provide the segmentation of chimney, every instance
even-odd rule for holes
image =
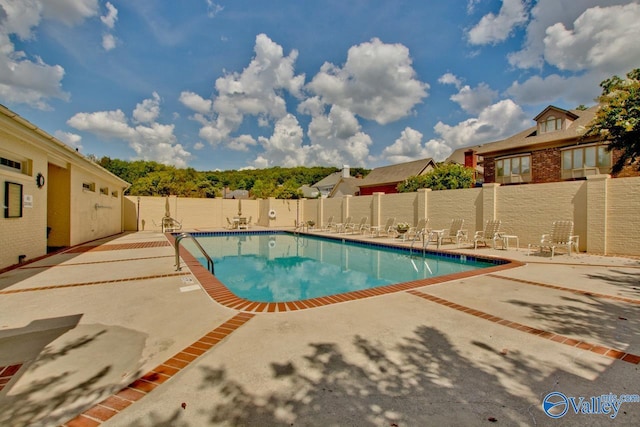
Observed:
[[[477,166],[477,155],[476,155],[474,150],[470,148],[470,150],[464,152],[464,163],[465,167],[473,168],[475,172],[475,170]]]
[[[343,165],[342,173],[342,177],[345,178],[349,178],[350,176],[350,169],[349,165]]]

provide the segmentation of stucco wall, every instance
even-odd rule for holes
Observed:
[[[465,229],[472,234],[478,225],[475,217],[482,215],[482,190],[478,188],[443,191],[433,191],[428,194],[428,209],[427,216],[429,220],[430,229],[448,229],[453,218],[461,218],[465,220]]]
[[[71,213],[70,244],[74,245],[99,238],[116,234],[122,231],[121,221],[122,217],[121,210],[122,190],[118,188],[116,182],[82,168],[72,166],[70,184],[70,209]],[[96,186],[94,191],[83,190],[83,183],[92,183]],[[107,194],[102,194],[100,189],[107,188]],[[112,196],[112,191],[117,191],[117,196]]]
[[[332,214],[337,223],[350,214],[356,222],[363,216],[368,216],[371,224],[384,223],[388,217],[414,224],[422,217],[430,218],[430,228],[448,228],[453,218],[464,218],[469,235],[483,228],[485,221],[496,218],[501,220],[505,231],[519,236],[521,248],[526,248],[528,243],[537,243],[543,233],[549,232],[554,220],[569,219],[574,221],[576,234],[580,236],[580,250],[595,253],[605,253],[640,256],[640,229],[637,214],[640,210],[640,177],[611,179],[604,175],[578,181],[512,186],[501,186],[497,184],[487,184],[482,188],[442,191],[423,190],[415,193],[383,194],[368,196],[292,201],[271,199],[242,201],[243,214],[252,215],[257,212],[258,223],[266,227],[293,227],[298,214],[301,220],[312,220],[324,224]],[[224,215],[234,216],[238,201],[215,199],[190,199],[170,198],[171,212],[177,212],[177,219],[182,220],[186,229],[204,229],[224,226]],[[158,225],[164,213],[165,198],[141,198],[143,216],[154,219]],[[264,219],[270,209],[274,209],[277,215],[275,220]]]
[[[607,199],[607,204],[606,208],[607,214],[606,232],[608,251],[611,254],[629,254],[640,255],[640,179],[636,178],[617,178],[608,180]]]
[[[580,242],[582,250],[586,250],[586,181],[572,181],[555,183],[512,186],[501,186],[497,188],[497,201],[496,218],[502,221],[501,228],[509,233],[518,235],[522,243],[534,243],[540,240],[542,234],[550,232],[553,220],[574,220],[574,234],[581,235]]]

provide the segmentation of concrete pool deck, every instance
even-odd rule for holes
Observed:
[[[507,424],[512,425],[596,425],[611,421],[619,425],[640,425],[640,403],[623,403],[613,421],[605,414],[574,414],[573,409],[556,421],[542,411],[541,402],[548,393],[558,392],[590,402],[591,397],[609,394],[640,394],[640,262],[634,259],[588,255],[526,256],[526,250],[454,249],[455,245],[443,245],[442,250],[517,260],[523,266],[379,295],[315,306],[256,311],[222,305],[211,298],[201,276],[185,255],[185,268],[175,272],[173,247],[162,233],[138,232],[89,243],[0,274],[0,425],[138,426],[273,425],[361,425],[382,426]]]

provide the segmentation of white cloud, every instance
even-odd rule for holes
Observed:
[[[350,111],[338,105],[334,105],[330,108],[329,113],[325,115],[316,102],[312,101],[305,104],[302,110],[313,113],[307,134],[310,141],[310,149],[309,161],[315,164],[339,166],[343,164],[365,164],[369,154],[369,147],[373,142],[368,135],[361,131],[361,127],[355,115]]]
[[[555,16],[560,22],[552,20],[549,14],[559,5],[541,0],[534,10],[535,19],[529,26],[527,43],[522,50],[510,56],[510,60],[513,64],[523,68],[539,66],[546,62],[564,71],[568,71],[569,75],[552,74],[544,77],[534,76],[522,82],[514,82],[506,92],[520,104],[541,104],[555,102],[559,99],[574,105],[591,104],[600,93],[599,82],[615,74],[624,75],[638,64],[637,58],[640,58],[640,45],[636,42],[640,37],[640,4],[634,3],[619,5],[587,7],[592,1],[573,2]],[[579,9],[574,3],[580,3]],[[540,9],[543,5],[549,8]],[[571,18],[566,18],[568,12]]]
[[[320,71],[306,87],[319,97],[323,103],[338,105],[365,119],[374,120],[380,124],[386,124],[397,120],[410,114],[415,105],[427,96],[429,85],[416,79],[416,74],[413,68],[408,48],[400,44],[386,44],[375,38],[370,41],[350,48],[345,65],[341,68],[329,63],[323,64]]]
[[[498,93],[490,88],[486,83],[480,83],[477,87],[472,89],[469,85],[462,86],[457,94],[452,95],[450,99],[459,104],[464,111],[474,114],[478,114],[492,103],[497,98]]]
[[[259,141],[265,152],[254,161],[254,166],[259,168],[268,167],[276,165],[286,167],[291,167],[304,165],[307,156],[308,148],[302,147],[303,135],[303,130],[299,125],[297,119],[292,114],[287,114],[276,122],[271,138],[259,137]]]
[[[124,113],[120,110],[89,113],[77,113],[67,121],[67,124],[78,130],[86,131],[105,138],[114,138],[126,141],[140,159],[151,160],[166,164],[172,164],[179,167],[187,167],[187,160],[192,156],[182,145],[178,143],[173,133],[175,125],[165,125],[155,122],[159,112],[160,97],[154,92],[152,99],[147,99],[137,105],[133,114],[135,122],[144,123],[136,126],[132,126]]]
[[[451,73],[445,73],[445,74],[441,76],[438,80],[439,83],[444,84],[451,84],[455,86],[456,88],[460,89],[462,82],[458,77]]]
[[[199,113],[203,114],[207,114],[211,113],[212,101],[205,99],[199,95],[195,93],[187,91],[183,91],[180,95],[179,100],[182,104],[191,109]]]
[[[511,100],[507,99],[498,102],[485,108],[476,118],[471,118],[452,126],[439,122],[434,127],[435,132],[440,135],[447,144],[456,147],[461,147],[490,142],[502,139],[512,135],[525,129],[531,125],[530,119],[526,117],[520,106],[515,103]]]
[[[114,35],[110,34],[104,34],[102,38],[102,46],[106,51],[110,51],[116,47],[116,39]]]
[[[220,12],[224,10],[224,7],[220,5],[215,3],[211,0],[206,0],[207,6],[207,15],[209,18],[213,18],[219,14]]]
[[[160,111],[160,104],[161,100],[159,95],[155,92],[152,93],[153,98],[144,100],[142,103],[138,103],[135,108],[133,112],[133,116],[134,120],[140,123],[147,123],[154,122],[158,118]]]
[[[423,133],[408,127],[401,132],[401,136],[391,145],[384,149],[381,156],[385,163],[394,164],[402,163],[427,158],[432,158],[436,161],[443,161],[453,150],[444,141],[432,139],[422,144]]]
[[[195,143],[193,148],[195,149],[193,150],[202,150],[205,146],[202,142],[198,141],[200,142]]]
[[[249,148],[257,145],[257,141],[250,135],[245,134],[232,139],[228,144],[228,148],[232,150],[248,152]]]
[[[57,20],[69,25],[76,24],[87,18],[97,14],[97,0],[52,0],[48,1],[38,0],[12,1],[6,0],[0,0],[0,96],[5,102],[14,103],[24,103],[39,109],[46,109],[50,108],[47,102],[49,98],[69,99],[69,94],[62,90],[62,79],[65,73],[63,66],[46,64],[39,56],[30,57],[24,52],[15,50],[15,46],[12,41],[13,35],[25,41],[34,36],[32,32],[40,23],[42,19],[48,19]]]
[[[305,79],[304,75],[295,75],[293,66],[298,54],[294,49],[288,56],[284,56],[282,47],[275,43],[264,34],[259,34],[256,38],[255,55],[248,67],[244,69],[242,73],[232,73],[217,79],[215,85],[218,94],[213,101],[212,107],[213,115],[201,129],[200,136],[211,144],[216,145],[226,140],[232,132],[236,131],[242,123],[245,115],[257,116],[264,124],[264,120],[275,121],[284,118],[287,113],[284,91],[288,92],[295,97],[302,97],[301,90]],[[181,95],[181,101],[191,108],[204,114],[205,103],[198,99]]]
[[[113,29],[118,16],[118,10],[109,2],[108,1],[105,5],[107,9],[107,14],[103,16],[99,17],[105,26],[110,29]]]
[[[567,29],[563,23],[557,23],[547,28],[544,40],[544,56],[546,61],[562,70],[575,71],[597,69],[613,74],[627,71],[639,64],[640,52],[640,4],[631,3],[623,6],[595,7],[587,10],[576,19],[573,24],[573,29]]]
[[[605,8],[616,5],[623,5],[628,4],[629,0],[539,0],[531,10],[531,19],[527,25],[526,36],[522,49],[509,55],[510,64],[519,68],[540,68],[544,65],[545,39],[548,28],[560,23],[566,28],[572,25],[586,10],[598,6]],[[622,28],[608,27],[612,32],[616,33]],[[606,34],[600,33],[601,37]]]
[[[98,0],[28,0],[27,3],[37,3],[41,4],[43,18],[60,21],[69,26],[76,25],[91,17],[98,16],[99,8]]]
[[[505,91],[519,104],[527,104],[531,105],[540,104],[547,104],[561,99],[565,102],[576,106],[582,104],[591,105],[600,92],[599,83],[610,75],[593,72],[577,76],[565,77],[555,74],[550,75],[543,78],[539,76],[534,76],[521,83],[516,81]]]
[[[68,132],[58,130],[53,134],[57,139],[74,148],[82,151],[83,147],[81,143],[82,137],[79,135]]]
[[[469,30],[467,35],[470,43],[476,45],[494,44],[506,40],[513,32],[515,28],[527,22],[528,14],[526,8],[526,1],[520,0],[503,0],[502,7],[497,15],[490,13],[482,17],[478,24]]]

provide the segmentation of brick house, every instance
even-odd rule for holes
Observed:
[[[360,190],[359,195],[371,195],[376,192],[382,192],[388,194],[397,193],[397,185],[403,182],[409,177],[423,175],[433,170],[436,165],[432,158],[427,158],[419,160],[376,168],[371,171],[367,176],[358,183]]]
[[[599,107],[595,106],[584,110],[566,110],[550,105],[534,118],[536,125],[506,139],[477,146],[475,154],[480,157],[484,170],[484,182],[505,184],[524,183],[542,183],[581,179],[589,175],[608,174],[619,155],[617,151],[607,152],[606,143],[596,137],[583,138],[584,133],[593,119]],[[636,176],[640,175],[635,168],[627,168],[616,176]]]

